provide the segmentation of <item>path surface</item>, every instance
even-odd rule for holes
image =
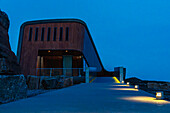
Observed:
[[[146,92],[139,90],[140,91],[136,90],[135,89],[125,85],[121,84],[116,84],[112,78],[103,78],[99,77],[101,78],[97,78],[92,82],[94,83],[87,84],[83,84],[77,85],[62,89],[56,90],[46,93],[33,97],[6,104],[0,105],[0,113],[51,113],[70,112],[74,113],[78,112],[82,112],[87,113],[87,112],[108,113],[112,112],[125,113],[137,113],[170,113],[170,102],[168,101],[154,100],[154,96]]]

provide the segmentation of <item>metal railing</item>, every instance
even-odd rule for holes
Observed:
[[[61,75],[68,76],[79,76],[80,77],[85,75],[85,73],[83,69],[84,68],[37,68],[36,71],[36,76],[49,76],[49,77]]]

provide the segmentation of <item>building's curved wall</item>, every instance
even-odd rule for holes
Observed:
[[[31,22],[27,22],[22,25],[20,33],[20,37],[18,47],[18,51],[17,53],[19,62],[23,70],[25,76],[26,75],[35,75],[36,71],[36,65],[38,53],[38,50],[76,50],[82,52],[84,56],[90,67],[97,67],[97,70],[100,71],[104,68],[103,67],[100,60],[97,52],[95,47],[88,30],[86,25],[81,23],[82,22],[70,21],[65,20],[67,21],[62,22],[55,20],[56,21],[50,20],[48,22],[40,21]],[[54,27],[57,27],[57,32],[56,41],[53,41],[53,33]],[[61,26],[63,29],[63,40],[59,42],[60,28]],[[50,41],[47,41],[47,30],[50,26],[51,30]],[[69,38],[67,42],[65,39],[66,31],[66,27],[70,28],[69,29]],[[41,32],[42,28],[45,28],[44,35],[44,41],[41,41]],[[34,40],[35,36],[35,31],[37,27],[38,29],[38,37],[37,41]],[[32,39],[31,41],[27,40],[29,39],[29,33],[31,27],[32,29]]]
[[[91,67],[95,67],[97,70],[96,71],[98,72],[102,70],[102,65],[101,67],[100,60],[98,58],[97,54],[93,54],[97,52],[95,52],[95,48],[94,48],[92,43],[93,43],[90,39],[90,38],[87,31],[85,31],[84,36],[84,47],[83,51],[84,55],[87,60],[87,61]]]

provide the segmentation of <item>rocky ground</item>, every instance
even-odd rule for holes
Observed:
[[[164,93],[164,97],[166,100],[170,100],[170,82],[158,81],[154,81],[142,80],[135,77],[131,77],[133,78],[129,78],[124,81],[126,82],[130,82],[130,85],[139,85],[139,89],[141,89],[145,91],[155,95],[157,91],[163,91]]]

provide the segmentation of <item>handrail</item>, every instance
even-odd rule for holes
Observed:
[[[82,68],[35,68],[38,69],[84,69]]]
[[[36,68],[36,77],[38,74],[39,69],[40,71],[43,70],[49,70],[49,75],[51,78],[52,72],[52,70],[58,70],[62,69],[64,74],[66,74],[67,70],[76,70],[74,69],[78,70],[78,73],[81,78],[80,70],[83,70],[83,68]]]

